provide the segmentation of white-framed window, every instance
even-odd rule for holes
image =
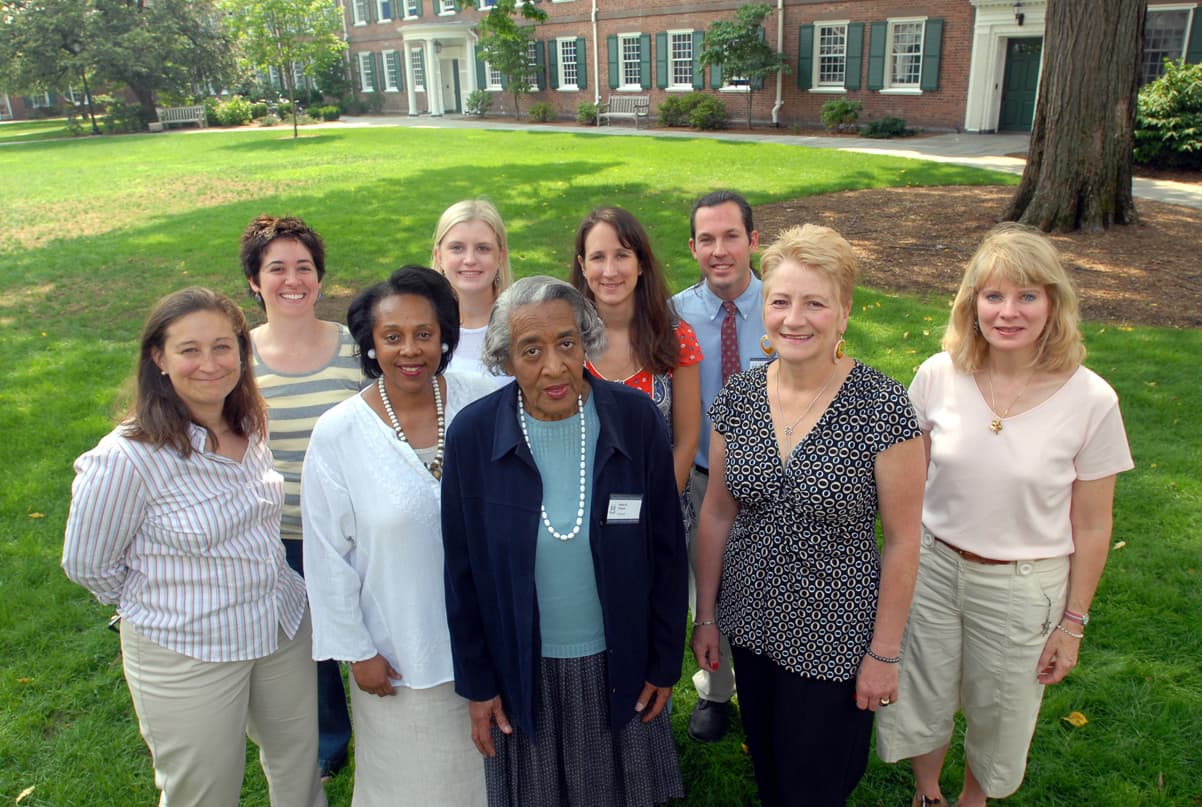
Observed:
[[[884,90],[920,90],[925,19],[890,19],[888,23],[885,83]]]
[[[369,21],[370,16],[369,7],[369,0],[351,0],[352,23],[357,26],[366,25]]]
[[[1193,12],[1195,7],[1192,3],[1188,5],[1149,7],[1146,13],[1143,54],[1140,70],[1140,82],[1141,86],[1158,78],[1164,73],[1164,59],[1179,60],[1184,58],[1192,22],[1196,22]]]
[[[694,62],[693,31],[669,31],[667,35],[668,53],[668,71],[669,78],[668,89],[692,89],[694,80],[693,69]]]
[[[29,97],[32,103],[33,109],[48,108],[52,106],[52,102],[51,95],[47,92],[43,92],[41,93],[37,93]]]
[[[278,92],[283,92],[284,88],[283,86],[282,75],[278,67],[273,65],[268,67],[268,71],[267,76],[269,85]]]
[[[563,90],[576,90],[578,86],[577,41],[574,36],[570,38],[561,38],[556,40],[556,46],[558,50],[558,89]]]
[[[479,0],[479,9],[490,9],[496,6],[496,0]]]
[[[453,15],[456,11],[456,4],[455,0],[434,0],[437,4],[438,10],[438,14],[443,15]]]
[[[533,90],[537,90],[539,85],[538,80],[538,67],[537,44],[533,41],[527,42],[527,70],[526,81]]]
[[[503,81],[502,74],[490,64],[486,62],[485,65],[486,87],[484,89],[491,91],[501,91],[503,88]]]
[[[422,92],[426,91],[425,73],[423,52],[421,48],[412,48],[410,52],[410,68],[412,89],[417,92]]]
[[[618,35],[620,90],[642,89],[641,66],[641,35],[637,33]]]
[[[375,92],[377,87],[376,82],[376,74],[374,55],[370,52],[358,52],[357,59],[361,90],[366,93]]]
[[[383,51],[384,70],[383,73],[383,89],[387,92],[395,92],[399,91],[401,84],[401,62],[399,54],[396,50]]]
[[[309,80],[305,73],[305,65],[300,62],[293,62],[292,67],[292,73],[293,87],[309,89]]]
[[[811,87],[820,89],[824,88],[841,89],[845,86],[847,53],[848,24],[845,20],[840,22],[816,22],[814,28],[814,74]]]
[[[376,0],[377,4],[378,22],[383,22],[390,21],[393,17],[393,12],[394,4],[393,0]]]
[[[406,19],[414,19],[418,17],[420,0],[402,0],[403,4],[402,8],[404,17]]]

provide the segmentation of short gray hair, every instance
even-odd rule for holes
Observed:
[[[511,318],[515,311],[523,306],[561,300],[568,302],[572,307],[585,355],[591,359],[603,351],[606,345],[604,325],[593,304],[579,291],[569,283],[547,276],[532,276],[518,280],[500,295],[491,312],[484,342],[482,361],[489,370],[495,373],[502,373],[512,345]]]

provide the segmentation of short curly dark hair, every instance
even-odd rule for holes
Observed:
[[[273,241],[281,238],[294,240],[304,246],[310,253],[320,283],[325,277],[325,247],[321,236],[298,217],[276,217],[262,214],[251,221],[244,231],[240,241],[240,260],[244,275],[248,282],[248,292],[263,308],[263,301],[257,297],[251,284],[260,285],[260,275],[263,254]]]
[[[382,371],[378,362],[367,353],[374,347],[373,333],[377,306],[384,298],[401,295],[415,295],[428,300],[434,309],[438,322],[441,342],[449,348],[442,354],[436,373],[441,374],[446,368],[458,344],[460,335],[460,319],[458,302],[449,281],[440,273],[421,265],[406,265],[394,271],[389,278],[362,291],[352,300],[347,313],[347,326],[356,344],[356,350],[363,373],[368,379],[380,378]]]

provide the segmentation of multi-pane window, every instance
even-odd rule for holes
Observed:
[[[533,89],[538,89],[538,67],[537,44],[533,41],[527,42],[527,61],[526,80],[528,85]]]
[[[847,23],[838,24],[817,24],[816,29],[816,63],[817,75],[816,86],[835,87],[843,87],[845,82],[847,46]]]
[[[407,19],[417,18],[419,10],[419,0],[402,0],[403,4],[402,6],[404,17]]]
[[[625,87],[641,87],[641,49],[640,36],[636,34],[619,36],[619,54],[621,85]]]
[[[485,68],[487,79],[487,85],[486,89],[496,91],[503,89],[503,77],[499,70],[486,63]]]
[[[479,5],[480,9],[490,9],[496,6],[496,0],[480,0]]]
[[[361,52],[357,54],[360,80],[360,85],[363,92],[375,92],[376,88],[375,65],[373,54],[369,52]]]
[[[369,0],[352,0],[351,4],[352,18],[353,25],[363,25],[368,23],[369,19]]]
[[[887,64],[888,76],[887,85],[892,88],[918,88],[920,84],[924,25],[923,21],[894,21],[889,24],[889,51]]]
[[[425,77],[423,53],[420,48],[414,48],[410,51],[412,90],[419,92],[424,92],[426,88],[425,83]]]
[[[575,38],[557,40],[559,73],[559,79],[558,84],[560,89],[575,89],[578,85],[577,44]]]
[[[309,85],[307,76],[305,74],[304,64],[300,62],[293,62],[292,67],[292,75],[293,87],[298,88],[303,88],[307,89]]]
[[[1183,58],[1190,20],[1190,11],[1185,9],[1155,10],[1149,9],[1146,14],[1143,55],[1140,71],[1140,85],[1153,81],[1164,73],[1164,59],[1179,60]]]
[[[438,4],[439,14],[447,15],[456,13],[456,4],[455,0],[435,0]]]
[[[384,90],[391,92],[398,91],[401,84],[401,62],[398,52],[393,50],[383,52],[384,66]]]
[[[668,36],[669,54],[670,63],[669,68],[670,82],[669,87],[692,87],[693,81],[693,35],[691,31],[683,32],[670,32]]]

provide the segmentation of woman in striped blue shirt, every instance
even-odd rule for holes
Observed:
[[[143,736],[151,752],[163,803],[178,807],[233,807],[239,803],[248,734],[258,744],[273,806],[321,807],[327,803],[318,776],[315,666],[310,657],[311,634],[303,579],[288,567],[278,535],[283,486],[266,446],[266,410],[250,369],[251,339],[243,313],[228,297],[196,286],[165,297],[155,308],[144,328],[137,370],[137,394],[130,416],[77,461],[62,561],[66,573],[105,603],[119,606],[124,671]]]

